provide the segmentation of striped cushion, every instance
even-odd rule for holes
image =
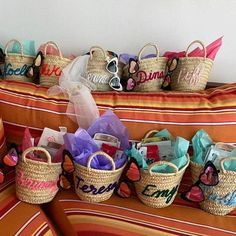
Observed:
[[[172,205],[163,209],[157,209],[145,206],[135,197],[128,199],[122,199],[114,195],[108,200],[102,203],[90,203],[79,200],[75,193],[71,191],[66,192],[64,191],[59,193],[54,201],[58,208],[62,208],[67,216],[67,218],[78,235],[88,236],[91,235],[117,235],[124,236],[133,235],[137,236],[152,235],[201,235],[228,236],[236,234],[236,230],[235,226],[236,220],[236,210],[229,215],[224,217],[220,216],[215,216],[205,212],[199,208],[196,204],[188,203],[177,197]],[[61,224],[65,223],[61,220]]]
[[[152,129],[159,129],[168,128],[174,135],[178,135],[186,138],[190,140],[197,130],[204,128],[211,136],[216,141],[222,141],[230,143],[236,143],[236,138],[235,134],[236,128],[236,84],[230,84],[213,89],[209,89],[198,93],[171,92],[143,93],[94,92],[93,95],[101,113],[110,108],[116,113],[128,128],[130,139],[138,140],[142,138],[146,132]],[[68,100],[62,95],[51,97],[47,97],[47,88],[28,83],[17,82],[13,81],[2,81],[0,84],[0,110],[4,123],[6,134],[8,141],[13,141],[20,142],[23,132],[24,126],[29,126],[34,136],[38,136],[45,126],[56,129],[62,125],[67,126],[71,132],[76,130],[77,125],[68,118],[65,113]]]
[[[14,176],[14,172],[9,172],[6,177],[6,179],[4,183],[0,185],[0,235],[49,235],[57,235],[53,227],[39,206],[25,203],[22,202],[17,199],[15,193]]]

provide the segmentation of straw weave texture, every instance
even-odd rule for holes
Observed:
[[[74,182],[77,183],[77,179],[76,176],[84,180],[83,183],[89,186],[92,185],[96,187],[98,189],[103,186],[107,187],[107,186],[111,184],[115,184],[114,186],[117,184],[120,177],[125,166],[124,164],[121,168],[114,170],[100,170],[82,166],[82,165],[75,163]],[[110,198],[113,193],[115,188],[114,188],[110,191],[99,194],[96,194],[96,195],[91,192],[86,193],[82,191],[78,186],[78,189],[75,183],[75,191],[78,196],[81,200],[84,200],[90,202],[101,202],[106,200]],[[102,154],[98,154],[96,155],[100,155]]]
[[[25,163],[22,158],[19,158],[19,162],[16,167],[16,194],[19,199],[26,202],[33,204],[40,204],[48,202],[52,200],[58,191],[57,184],[58,179],[61,172],[61,163],[53,163],[49,164],[41,161],[36,161],[26,158]],[[52,188],[49,186],[42,187],[37,189],[33,189],[25,185],[19,183],[23,181],[18,177],[23,174],[23,178],[29,180],[26,182],[30,182],[44,183],[48,181],[51,183],[53,182],[56,183],[56,187]]]
[[[205,188],[204,189],[204,193],[205,199],[204,201],[200,203],[200,207],[205,211],[215,215],[225,215],[229,213],[236,208],[236,206],[230,206],[219,203],[215,201],[209,200],[209,196],[212,194],[217,194],[222,197],[226,196],[226,195],[235,191],[236,191],[236,172],[232,171],[227,171],[224,173],[220,170],[219,177],[219,182],[216,186],[212,186]],[[192,177],[193,184],[194,183],[198,180],[199,176],[203,171],[204,170],[204,166],[197,163],[195,163],[191,161],[190,166]]]
[[[151,173],[147,170],[142,170],[141,173],[141,180],[135,183],[135,187],[138,198],[146,205],[156,208],[163,208],[168,206],[173,202],[178,190],[181,181],[184,173],[189,163],[189,160],[188,162],[181,170],[176,172],[177,173],[161,173],[151,172]],[[166,190],[170,190],[176,187],[177,188],[175,193],[172,198],[167,204],[166,201],[166,197],[160,196],[156,197],[155,195],[153,196],[147,196],[143,194],[142,193],[147,185],[150,185],[155,186],[155,191],[152,192]],[[160,164],[164,163],[166,162],[160,162]]]

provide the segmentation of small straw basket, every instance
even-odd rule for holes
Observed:
[[[62,56],[62,53],[59,47],[55,42],[50,41],[45,44],[43,55],[44,53],[44,58],[41,69],[40,74],[40,85],[46,86],[49,87],[56,85],[58,85],[59,81],[59,78],[61,74],[63,69],[71,62],[71,60]],[[47,54],[47,47],[50,45],[54,46],[57,50],[59,54],[59,56],[57,55],[53,55]]]
[[[40,204],[49,202],[53,199],[56,194],[58,190],[57,181],[58,183],[59,176],[61,172],[61,163],[52,163],[50,154],[47,150],[41,147],[32,147],[25,150],[22,155],[22,158],[19,159],[19,162],[16,167],[16,194],[19,199],[25,202],[35,204]],[[35,151],[39,152],[37,151],[43,152],[46,156],[47,162],[29,159],[25,156]]]
[[[4,79],[8,80],[12,80],[22,82],[33,82],[31,78],[27,78],[26,75],[28,68],[33,62],[34,56],[24,55],[23,48],[23,46],[21,42],[15,39],[12,39],[6,44],[5,49],[6,58],[5,59],[5,64],[3,68],[3,75]],[[20,47],[20,53],[9,53],[8,50],[9,46],[14,43],[18,43]]]
[[[215,215],[225,215],[229,213],[236,208],[236,171],[231,171],[225,170],[224,162],[232,160],[236,161],[236,157],[228,157],[226,158],[221,158],[220,164],[219,183],[215,186],[208,186],[203,188],[205,199],[204,201],[200,203],[200,207],[205,211]],[[199,164],[192,161],[191,160],[190,165],[193,183],[197,182],[199,175],[204,171],[204,165]]]
[[[179,59],[177,67],[173,72],[172,76],[171,77],[171,90],[186,91],[197,91],[204,90],[208,81],[211,70],[213,65],[213,61],[210,59],[206,57],[206,49],[204,45],[201,41],[197,40],[191,43],[188,47],[186,51],[186,57],[180,58]],[[197,43],[200,44],[202,47],[204,51],[204,56],[202,57],[188,57],[188,52],[191,46]]]
[[[188,155],[188,161],[184,167],[180,170],[178,170],[177,166],[170,162],[164,161],[155,162],[150,165],[147,170],[141,170],[141,180],[135,183],[135,187],[138,198],[146,205],[156,208],[163,208],[169,206],[173,202],[176,195],[177,195],[178,189],[184,173],[190,160]],[[161,173],[153,172],[152,170],[154,166],[162,165],[164,164],[174,169],[174,173]]]
[[[84,200],[90,202],[99,202],[104,201],[110,198],[112,194],[118,183],[120,177],[125,166],[125,163],[120,169],[115,169],[115,164],[112,158],[107,154],[101,151],[97,151],[88,158],[87,164],[87,168],[79,164],[75,163],[74,181],[75,185],[75,191],[81,200]],[[98,155],[101,155],[107,158],[111,162],[112,166],[112,170],[106,170],[92,169],[90,165],[93,158]]]

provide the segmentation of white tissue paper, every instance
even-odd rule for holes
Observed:
[[[87,74],[86,70],[89,57],[89,55],[83,55],[85,56],[80,56],[74,59],[68,66],[64,68],[61,75],[59,79],[59,84],[49,88],[48,93],[49,96],[58,94],[62,92],[68,96],[69,101],[66,113],[73,121],[77,122],[78,126],[85,129],[89,128],[92,123],[99,117],[99,112],[96,104],[92,95],[91,94],[91,90],[93,90],[97,87],[87,79]]]

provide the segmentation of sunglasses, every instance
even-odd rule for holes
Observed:
[[[113,90],[118,91],[122,91],[123,89],[122,85],[121,85],[119,76],[118,75],[118,58],[116,57],[114,57],[110,59],[107,59],[107,63],[106,68],[109,73],[113,74],[113,76],[109,81],[109,85]]]
[[[13,167],[17,165],[19,157],[19,154],[17,146],[18,145],[12,144],[10,145],[10,149],[7,154],[3,157],[2,161],[2,165],[1,168],[4,168],[4,166]],[[0,183],[3,183],[5,178],[5,175],[2,169],[0,169]]]
[[[180,58],[174,57],[173,58],[168,60],[167,62],[166,69],[166,74],[164,78],[163,84],[162,85],[162,89],[164,89],[169,90],[170,88],[171,81],[171,77],[173,72],[177,67],[179,59]]]
[[[181,194],[181,197],[185,200],[193,202],[201,202],[205,200],[204,192],[201,186],[201,185],[206,186],[216,186],[219,182],[218,170],[216,168],[214,164],[210,161],[209,161],[205,164],[203,173],[200,174],[199,179],[195,184],[191,186],[189,190]]]
[[[63,157],[61,166],[62,168],[62,173],[59,175],[58,186],[60,189],[67,190],[71,188],[73,181],[73,173],[75,170],[74,161],[73,163],[73,158],[70,152],[66,150],[63,150]]]
[[[115,191],[115,193],[119,196],[123,198],[128,198],[133,194],[134,190],[134,188],[133,183],[139,181],[141,178],[141,173],[137,162],[135,158],[132,157],[128,162],[123,172],[117,187]]]
[[[129,73],[128,78],[128,79],[123,80],[123,86],[126,92],[127,91],[132,91],[135,87],[136,86],[136,82],[132,77],[132,75],[138,72],[139,70],[139,66],[137,60],[136,60],[132,58],[129,60],[128,75]]]
[[[31,78],[33,78],[34,83],[39,84],[39,78],[41,66],[43,62],[44,57],[42,52],[40,51],[39,51],[33,61],[32,65],[28,67],[27,71],[26,72],[26,77]]]

